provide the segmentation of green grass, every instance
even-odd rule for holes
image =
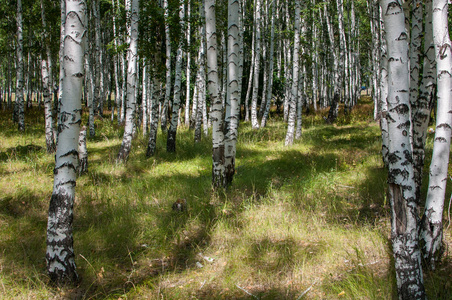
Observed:
[[[285,125],[275,116],[266,127],[255,132],[249,124],[241,124],[237,154],[237,170],[232,187],[226,191],[214,193],[211,188],[211,139],[203,137],[202,143],[193,144],[193,132],[183,128],[178,129],[177,152],[173,154],[166,153],[166,140],[159,131],[156,156],[145,159],[147,141],[139,131],[127,164],[116,166],[115,161],[122,137],[122,129],[108,119],[96,120],[97,136],[88,140],[89,172],[77,180],[74,227],[76,261],[81,281],[78,287],[56,288],[51,286],[45,271],[45,237],[48,203],[52,192],[54,156],[45,153],[43,112],[36,109],[27,112],[25,133],[19,134],[8,113],[2,112],[0,122],[0,299],[50,298],[105,299],[251,299],[247,292],[261,299],[296,299],[311,286],[302,299],[396,299],[396,291],[389,239],[389,209],[386,197],[386,171],[382,166],[380,154],[380,132],[377,124],[372,121],[372,103],[363,102],[348,116],[340,116],[336,125],[325,125],[320,113],[304,116],[303,137],[291,147],[284,147]],[[437,272],[425,272],[425,282],[430,299],[450,299],[452,295],[451,281],[452,271],[451,257],[448,252]],[[177,198],[186,198],[189,206],[187,213],[172,212],[171,205]],[[446,238],[450,240],[451,230],[447,229]]]

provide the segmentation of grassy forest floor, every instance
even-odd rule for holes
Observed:
[[[108,118],[96,120],[97,136],[88,140],[89,172],[77,179],[74,227],[76,261],[81,281],[78,287],[56,288],[49,285],[45,269],[45,236],[48,204],[52,192],[54,155],[46,154],[45,147],[43,112],[35,108],[27,112],[25,134],[19,134],[8,112],[0,112],[0,299],[304,299],[396,299],[395,279],[389,237],[390,231],[389,208],[386,196],[386,172],[381,162],[379,126],[372,119],[372,103],[364,100],[347,116],[341,115],[335,125],[325,125],[322,116],[326,111],[304,116],[303,135],[292,147],[284,147],[285,124],[275,116],[266,127],[254,132],[249,124],[240,124],[237,154],[237,172],[232,186],[227,192],[213,193],[211,189],[211,139],[203,137],[202,143],[193,144],[193,132],[183,128],[178,129],[177,154],[166,153],[166,140],[159,131],[157,154],[153,158],[145,159],[147,140],[138,132],[128,164],[115,165],[123,130]],[[448,248],[442,263],[435,272],[425,272],[425,283],[429,299],[452,299],[452,256]],[[178,197],[187,199],[189,211],[182,213],[172,211],[171,206]],[[424,172],[427,177],[433,136],[429,134],[427,163]],[[452,228],[446,230],[446,241],[450,245]],[[449,184],[446,199],[452,190]]]

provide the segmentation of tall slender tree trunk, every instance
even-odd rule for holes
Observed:
[[[421,255],[418,240],[418,203],[415,196],[415,186],[410,135],[411,129],[409,94],[408,45],[408,34],[405,27],[405,18],[401,1],[384,0],[380,2],[384,20],[385,35],[388,49],[388,112],[386,117],[388,121],[389,145],[389,171],[388,175],[389,193],[389,198],[391,206],[391,235],[399,299],[426,299],[425,294],[421,261]]]
[[[119,83],[120,71],[118,66],[119,62],[118,56],[119,56],[117,52],[118,50],[118,40],[116,30],[116,14],[117,12],[116,7],[116,3],[115,5],[116,0],[112,0],[111,3],[112,3],[112,7],[113,13],[112,12],[113,22],[113,29],[114,47],[113,68],[114,72],[115,92],[115,104],[112,110],[111,115],[111,121],[115,120],[114,119],[114,112],[116,107],[117,118],[119,124],[120,118],[120,85]]]
[[[293,144],[295,131],[296,112],[297,108],[298,90],[299,68],[299,58],[300,36],[300,0],[295,0],[295,30],[294,43],[293,60],[292,79],[290,103],[288,121],[288,127],[285,140],[285,145],[288,146]]]
[[[188,19],[187,26],[186,34],[187,46],[188,50],[186,53],[186,91],[185,114],[185,126],[189,128],[190,122],[190,98],[191,70],[191,53],[190,49],[191,45],[191,9],[190,0],[188,0],[187,5],[187,21]]]
[[[48,70],[50,69],[48,66],[47,60],[43,59],[42,62],[42,67],[43,89],[44,104],[45,116],[45,125],[46,147],[48,153],[54,153],[56,149],[54,137],[52,117],[52,110],[51,95],[49,87],[50,87],[49,82],[50,75]]]
[[[163,132],[167,130],[168,108],[170,99],[171,91],[171,47],[170,32],[169,15],[168,0],[163,0],[164,13],[165,21],[165,30],[166,52],[166,83],[165,96],[161,114],[161,128]]]
[[[212,126],[212,141],[213,145],[212,160],[212,184],[215,189],[224,186],[224,145],[223,122],[223,110],[221,98],[219,97],[218,82],[217,44],[216,23],[215,0],[205,0],[206,27],[207,47],[207,88],[209,97],[212,104],[211,112]]]
[[[428,125],[434,100],[434,89],[436,82],[436,73],[435,50],[433,42],[432,13],[432,0],[426,0],[424,13],[425,17],[424,43],[423,58],[422,79],[418,96],[414,105],[412,103],[413,135],[413,155],[415,171],[416,191],[416,196],[419,200],[422,183],[423,172],[425,157],[425,147]]]
[[[169,126],[167,137],[167,152],[176,152],[176,137],[179,118],[179,111],[181,99],[182,79],[182,66],[183,52],[182,48],[183,44],[181,37],[178,47],[176,56],[175,77],[173,100],[171,119],[170,128]],[[180,6],[179,15],[180,20],[180,24],[182,28],[186,25],[184,20],[185,16],[185,12],[184,3],[182,2]]]
[[[238,0],[228,0],[228,46],[227,55],[228,59],[227,72],[227,77],[228,81],[227,88],[227,92],[225,126],[225,186],[231,185],[235,171],[235,164],[236,146],[238,130],[238,125],[240,113],[239,84],[241,84],[239,74],[240,56],[239,52],[240,50],[239,35],[241,34],[239,24],[239,18],[240,4]]]
[[[247,92],[245,96],[245,122],[249,122],[250,118],[249,100],[251,96],[251,92],[253,88],[253,82],[255,65],[256,61],[255,44],[255,31],[256,27],[253,26],[252,39],[252,43],[250,57],[250,67],[248,83],[247,88]]]
[[[127,96],[126,119],[125,129],[123,139],[118,156],[118,161],[126,162],[131,150],[133,134],[135,125],[136,103],[137,64],[138,36],[139,8],[139,0],[128,0],[130,2],[130,10],[127,12],[129,21],[128,30],[129,47],[128,52],[128,57]]]
[[[452,83],[452,56],[451,41],[449,36],[448,17],[448,0],[433,0],[432,18],[433,22],[433,40],[435,47],[435,52],[437,72],[437,109],[436,126],[432,158],[429,175],[430,174],[427,196],[424,213],[421,225],[421,241],[424,259],[429,267],[434,269],[437,261],[439,261],[444,250],[443,241],[443,225],[442,220],[446,188],[446,184],[448,180],[448,165],[450,153],[450,148],[452,125],[452,101],[451,97]]]
[[[269,61],[268,82],[266,96],[266,103],[261,121],[261,127],[265,127],[269,113],[271,105],[272,95],[273,82],[274,60],[274,50],[275,28],[275,16],[273,15],[275,10],[275,1],[272,1],[271,6],[270,12],[271,24],[270,49],[269,56]]]
[[[54,181],[53,191],[50,202],[47,229],[47,248],[46,252],[47,270],[51,280],[58,284],[73,283],[78,279],[75,265],[73,245],[73,207],[75,196],[75,191],[78,149],[78,141],[81,119],[81,106],[82,86],[84,74],[83,57],[84,59],[86,28],[86,5],[84,0],[72,1],[66,0],[65,36],[63,41],[64,45],[63,76],[62,81],[63,85],[62,98],[60,106],[57,149],[55,158]]]
[[[17,0],[17,54],[17,71],[16,78],[17,82],[16,87],[16,100],[15,98],[17,108],[18,126],[19,131],[25,131],[25,122],[24,118],[25,114],[24,111],[25,107],[24,98],[24,73],[23,50],[23,27],[22,4],[22,0]]]
[[[255,27],[255,60],[254,62],[253,87],[251,107],[251,123],[253,129],[258,129],[259,125],[257,115],[257,105],[258,99],[259,81],[260,67],[261,45],[261,29],[260,31],[261,23],[261,0],[256,0],[254,27]]]
[[[333,123],[336,119],[338,115],[338,104],[340,100],[340,80],[339,57],[339,52],[335,45],[334,32],[330,17],[329,18],[327,7],[325,3],[324,12],[325,18],[327,26],[329,40],[332,51],[333,57],[333,72],[334,76],[333,85],[333,99],[331,105],[330,103],[330,108],[328,116],[326,120],[327,123]]]
[[[148,102],[149,101],[148,96],[148,77],[147,70],[146,59],[143,59],[142,78],[142,133],[144,138],[147,135],[148,131],[148,117],[149,113],[148,108],[149,107]]]
[[[150,130],[147,150],[146,154],[146,158],[154,155],[156,150],[156,143],[158,127],[159,114],[158,112],[160,100],[159,102],[160,89],[161,85],[157,80],[155,77],[154,77],[152,86],[157,87],[159,87],[159,91],[158,93],[156,92],[152,93],[151,100],[150,98],[151,103],[150,120]]]
[[[103,57],[102,40],[102,35],[100,21],[100,17],[99,0],[96,0],[92,2],[94,22],[95,24],[95,62],[96,86],[95,88],[96,100],[95,102],[97,106],[95,109],[101,117],[103,115],[103,110],[105,94],[103,65],[104,63]]]
[[[204,24],[199,27],[200,35],[200,43],[198,55],[198,68],[196,80],[197,92],[197,107],[195,119],[195,126],[194,142],[201,142],[201,125],[204,124],[204,132],[207,128],[206,111],[206,85],[205,87],[206,79],[206,69],[205,64],[206,60],[205,56],[206,48],[206,41],[205,26]],[[203,18],[205,14],[205,2],[203,1],[201,5],[200,12]]]
[[[45,10],[43,0],[41,0],[41,13],[42,23],[44,31],[44,39],[46,46],[46,59],[43,59],[41,65],[43,95],[44,101],[45,127],[46,143],[47,153],[54,153],[56,149],[53,126],[51,89],[53,85],[52,82],[52,63],[50,45],[49,37],[46,19],[45,14]]]
[[[385,167],[389,167],[389,142],[388,121],[386,117],[388,112],[388,78],[388,58],[387,47],[384,34],[384,24],[380,24],[380,40],[379,44],[381,45],[380,53],[381,53],[379,76],[380,80],[379,86],[377,86],[379,90],[376,94],[380,96],[375,100],[379,107],[379,112],[380,125],[382,140],[382,159]],[[378,13],[378,18],[378,22],[380,19],[380,14]]]

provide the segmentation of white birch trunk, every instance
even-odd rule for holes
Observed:
[[[156,150],[156,143],[158,127],[159,113],[158,114],[159,105],[160,101],[158,95],[161,93],[153,92],[150,101],[151,101],[150,122],[150,130],[147,150],[146,155],[146,157],[150,157],[154,155]],[[154,87],[161,86],[154,77],[153,81],[154,81],[153,85]]]
[[[191,54],[190,50],[191,44],[191,9],[190,0],[188,0],[187,3],[187,20],[189,20],[187,23],[186,37],[187,41],[187,48],[189,49],[186,53],[186,91],[185,114],[185,126],[189,128],[190,122],[190,95],[191,73]]]
[[[72,1],[66,0],[65,36],[63,41],[64,45],[63,58],[63,87],[59,118],[57,150],[55,158],[54,181],[53,192],[50,202],[47,229],[47,248],[46,253],[47,269],[50,279],[58,284],[73,283],[77,280],[76,265],[74,260],[72,223],[73,217],[73,204],[74,204],[79,135],[81,119],[81,106],[82,86],[84,74],[83,58],[84,58],[86,27],[86,8],[85,1]]]
[[[255,52],[253,82],[253,88],[251,104],[251,124],[253,129],[258,129],[259,125],[257,115],[257,103],[258,99],[259,79],[260,67],[261,45],[261,29],[260,31],[261,23],[261,0],[256,0],[255,15],[254,25],[255,29]]]
[[[139,0],[127,0],[131,2],[130,10],[128,13],[130,19],[128,27],[128,39],[130,40],[128,52],[127,91],[126,120],[125,129],[122,143],[119,152],[117,160],[120,162],[126,162],[131,150],[134,127],[135,127],[136,101],[137,66],[138,34],[139,10]]]
[[[49,77],[50,79],[49,69],[47,60],[42,59],[42,69],[43,91],[44,104],[45,116],[45,125],[46,147],[48,153],[55,153],[56,147],[54,137],[52,115],[52,102],[50,90]]]
[[[389,155],[389,139],[387,114],[388,110],[388,105],[387,101],[388,93],[388,56],[386,43],[384,33],[384,25],[382,24],[380,28],[380,42],[378,43],[381,47],[380,53],[381,55],[380,62],[380,77],[379,91],[377,94],[381,96],[375,100],[379,106],[378,110],[379,112],[380,125],[382,140],[382,159],[385,167],[389,167],[388,153]],[[380,14],[378,14],[379,16],[378,20],[380,20]]]
[[[205,56],[206,48],[206,41],[205,26],[204,24],[199,27],[200,35],[200,43],[198,55],[198,68],[196,80],[197,92],[197,107],[195,119],[195,127],[194,142],[201,142],[201,126],[204,125],[204,135],[207,135],[206,131],[207,131],[206,103],[205,98],[206,100],[206,68],[205,64],[206,60]],[[200,9],[200,13],[203,19],[205,15],[204,1],[203,0]]]
[[[255,48],[255,27],[253,27],[252,39],[252,43],[250,57],[251,62],[248,83],[247,88],[247,92],[245,98],[245,122],[248,122],[250,119],[249,100],[251,96],[251,92],[253,87],[253,83],[254,71],[255,67],[254,66],[256,61]]]
[[[163,105],[161,113],[161,128],[163,132],[167,130],[168,108],[170,99],[171,91],[171,49],[170,32],[169,15],[168,0],[163,0],[164,15],[165,23],[165,31],[166,53],[166,75],[165,92],[165,96]]]
[[[415,169],[416,191],[416,197],[420,200],[420,192],[422,184],[422,179],[425,157],[425,147],[428,125],[434,100],[434,91],[436,83],[436,73],[435,50],[433,42],[432,13],[432,0],[425,0],[425,28],[424,32],[423,67],[422,80],[420,86],[420,91],[416,104],[412,105],[413,133],[413,157]]]
[[[182,46],[183,46],[181,38],[178,47],[176,56],[175,77],[173,100],[172,108],[171,121],[167,136],[167,152],[176,152],[176,137],[179,118],[179,111],[181,99],[182,79],[182,53],[183,55]],[[185,14],[184,3],[182,2],[180,6],[179,13],[180,22],[182,29],[184,26],[184,22]]]
[[[235,163],[236,147],[240,109],[239,87],[240,83],[239,71],[240,59],[240,50],[239,35],[241,34],[239,24],[239,15],[240,5],[239,0],[228,0],[228,36],[227,55],[228,59],[227,72],[227,78],[228,82],[227,87],[227,94],[225,124],[225,148],[224,152],[225,160],[225,186],[231,185],[235,171]]]
[[[23,50],[23,27],[22,4],[22,0],[17,0],[17,14],[16,18],[17,26],[17,69],[16,78],[17,82],[16,87],[16,102],[18,122],[18,127],[19,131],[24,131],[25,129],[24,111],[25,107],[24,98],[24,73]]]
[[[85,70],[88,74],[86,80],[88,84],[88,87],[84,87],[88,89],[87,97],[88,95],[88,104],[89,114],[88,118],[89,128],[89,134],[91,137],[95,136],[95,125],[94,116],[95,114],[94,109],[95,111],[94,102],[94,91],[95,87],[94,80],[94,72],[93,72],[90,60],[89,53],[85,53]]]
[[[274,59],[274,50],[275,28],[275,17],[273,14],[275,10],[275,1],[272,1],[271,6],[270,14],[271,22],[271,27],[270,46],[269,61],[268,82],[266,94],[266,103],[261,121],[261,127],[265,127],[268,117],[271,105],[272,95],[273,81]]]
[[[212,127],[212,141],[213,145],[212,160],[212,184],[214,189],[223,187],[224,183],[224,145],[223,122],[223,117],[222,115],[223,109],[221,100],[219,96],[218,85],[218,79],[217,46],[216,23],[215,0],[205,0],[206,27],[207,49],[207,89],[212,105],[210,115],[211,113]]]
[[[42,23],[44,31],[44,40],[46,44],[46,59],[43,59],[41,64],[42,86],[43,95],[44,101],[45,123],[46,148],[48,153],[54,153],[56,149],[53,126],[52,105],[51,90],[53,85],[52,82],[52,63],[50,47],[48,30],[45,15],[45,10],[43,0],[41,0],[41,13]]]
[[[449,36],[448,17],[448,0],[433,0],[432,18],[433,32],[433,41],[435,46],[435,50],[437,73],[437,111],[435,135],[431,165],[429,171],[429,180],[427,196],[421,231],[421,236],[423,256],[429,266],[434,270],[435,264],[439,260],[444,249],[443,242],[443,231],[442,220],[446,188],[446,184],[448,180],[448,165],[450,153],[450,149],[452,122],[452,101],[451,97],[452,83],[452,56],[451,41]]]
[[[288,122],[288,127],[285,139],[285,145],[287,146],[292,145],[294,140],[296,115],[298,94],[299,64],[299,58],[300,36],[300,0],[295,0],[295,33],[294,40],[293,63],[292,76],[291,93],[289,109]]]
[[[114,47],[114,51],[115,51],[113,59],[114,72],[115,90],[115,105],[112,110],[111,117],[112,122],[114,119],[114,111],[116,107],[116,109],[118,125],[120,121],[120,103],[121,105],[120,98],[121,100],[120,91],[119,79],[120,75],[118,53],[117,54],[118,46],[118,39],[116,31],[116,12],[117,14],[116,6],[115,4],[116,0],[112,0],[111,3],[112,3],[112,7],[113,13],[112,12],[113,20],[113,29]]]
[[[343,8],[343,0],[336,0],[338,16],[339,49],[340,56],[339,61],[339,83],[340,89],[344,89],[344,94],[345,110],[348,111],[349,107],[349,92],[348,85],[344,82],[347,82],[349,76],[348,73],[348,55],[345,33],[344,25]]]
[[[104,73],[102,67],[104,63],[103,57],[103,53],[101,37],[100,12],[99,11],[99,0],[92,1],[93,12],[95,27],[95,49],[96,65],[95,63],[96,69],[96,88],[95,86],[96,101],[95,102],[97,106],[96,110],[100,116],[103,116],[103,108],[105,95],[104,82]]]
[[[88,155],[87,146],[86,142],[87,130],[86,126],[83,126],[80,130],[78,142],[78,166],[77,171],[78,169],[78,175],[80,176],[84,174],[88,171]]]
[[[339,58],[339,51],[335,45],[334,34],[333,26],[332,25],[331,20],[328,14],[327,6],[325,4],[324,9],[324,14],[327,26],[328,34],[333,56],[333,72],[334,76],[333,85],[333,99],[331,105],[330,103],[330,108],[328,116],[326,120],[327,123],[333,123],[337,117],[338,113],[338,103],[340,100],[340,81]]]
[[[389,171],[388,175],[389,193],[389,198],[391,206],[391,235],[399,299],[426,299],[423,281],[423,277],[418,239],[418,205],[415,195],[415,186],[410,135],[411,129],[410,107],[409,100],[408,37],[405,26],[405,18],[401,2],[397,0],[384,0],[380,2],[383,14],[386,39],[388,50],[388,112],[386,117],[388,121],[389,145]]]
[[[144,138],[147,135],[148,131],[148,113],[149,115],[148,108],[148,89],[147,91],[148,85],[148,77],[147,70],[146,59],[143,59],[142,81],[142,133]]]

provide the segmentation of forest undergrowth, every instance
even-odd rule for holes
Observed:
[[[372,103],[364,100],[348,115],[341,114],[335,125],[326,125],[322,117],[326,111],[304,115],[302,138],[290,147],[284,147],[285,125],[275,114],[266,127],[255,131],[246,123],[240,124],[236,163],[237,170],[231,189],[214,193],[211,188],[211,139],[206,137],[198,144],[193,143],[193,132],[185,128],[178,129],[176,153],[166,153],[166,136],[159,131],[156,156],[145,159],[147,140],[138,131],[128,163],[117,165],[116,161],[123,130],[108,117],[96,119],[96,136],[88,139],[89,171],[77,180],[74,226],[74,247],[80,282],[76,287],[57,288],[50,285],[45,270],[45,238],[49,200],[52,192],[54,156],[46,153],[45,147],[43,111],[34,108],[26,112],[26,131],[19,134],[9,112],[0,113],[0,266],[0,299],[397,299],[389,235],[390,231],[389,208],[386,196],[386,175],[380,153],[381,144],[378,124],[372,120]],[[442,263],[435,272],[425,271],[425,285],[430,299],[452,299],[452,257],[448,246]],[[188,200],[187,212],[172,211],[172,203],[180,198]],[[423,194],[426,186],[433,136],[429,134]],[[446,244],[450,245],[452,229],[446,229]],[[452,191],[449,183],[446,200]],[[447,204],[445,218],[448,227]]]

